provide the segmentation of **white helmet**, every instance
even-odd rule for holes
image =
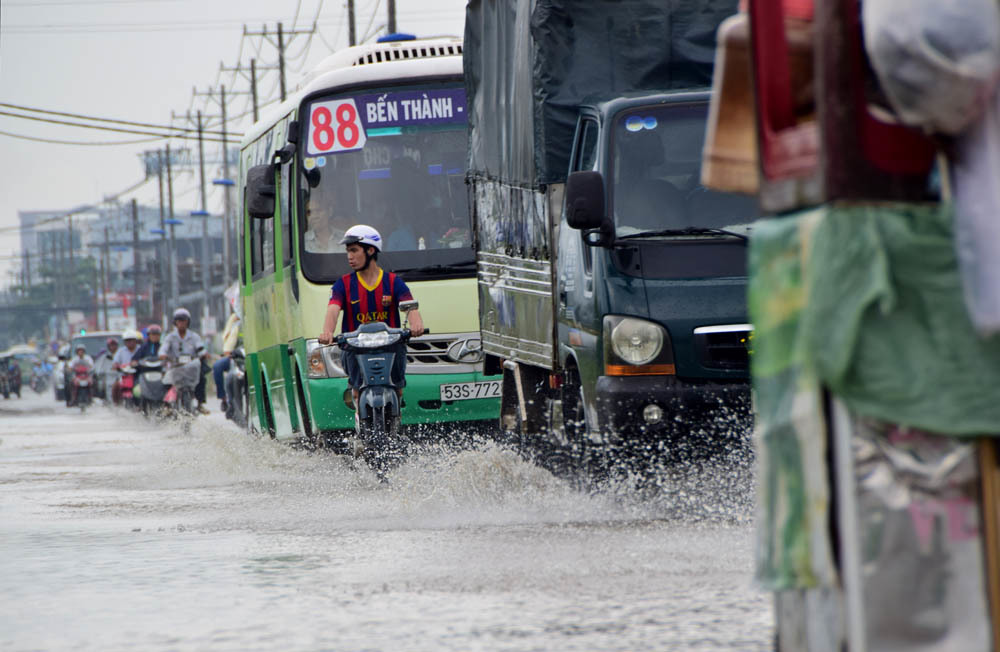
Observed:
[[[191,318],[189,311],[184,308],[177,308],[174,312],[172,317],[172,321],[175,321],[180,318],[187,319],[189,322]]]
[[[142,341],[142,335],[138,331],[130,329],[131,330],[125,330],[122,335],[122,339],[123,341],[131,339],[138,341]]]
[[[360,224],[351,227],[347,230],[344,236],[340,241],[340,244],[348,245],[357,243],[358,244],[369,245],[375,247],[380,253],[382,246],[382,239],[378,231],[370,226]]]

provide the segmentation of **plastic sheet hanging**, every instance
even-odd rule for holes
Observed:
[[[989,104],[1000,75],[1000,3],[994,0],[864,0],[862,11],[865,46],[882,88],[895,112],[904,123],[933,132],[955,135],[961,132],[980,116]]]
[[[989,622],[979,496],[979,471],[975,443],[912,430],[852,415],[851,424],[861,541],[864,628],[868,649],[914,652],[948,650],[991,650],[992,629]]]
[[[992,105],[967,129],[957,139],[956,154],[952,160],[952,174],[956,212],[955,231],[956,248],[959,261],[966,304],[973,324],[979,334],[984,337],[996,336],[1000,331],[1000,90],[994,94]]]

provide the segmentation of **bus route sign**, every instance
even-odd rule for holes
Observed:
[[[307,155],[316,156],[360,150],[365,146],[369,130],[442,125],[464,125],[466,120],[465,92],[461,87],[412,91],[401,91],[370,94],[313,103],[309,110],[309,121]]]

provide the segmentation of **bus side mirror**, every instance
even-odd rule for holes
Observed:
[[[254,219],[267,219],[273,217],[275,212],[275,198],[276,192],[275,179],[276,167],[272,164],[265,164],[252,167],[247,173],[246,194],[247,212]]]

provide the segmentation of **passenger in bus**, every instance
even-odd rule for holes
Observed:
[[[413,298],[403,279],[392,272],[384,272],[377,262],[383,241],[378,231],[368,225],[357,225],[350,228],[341,242],[346,246],[348,263],[353,271],[334,282],[319,342],[323,344],[331,344],[339,315],[343,313],[341,332],[346,333],[354,330],[363,323],[381,321],[392,327],[400,327],[399,303]],[[341,359],[348,376],[354,399],[354,406],[358,405],[358,389],[361,385],[360,369],[353,352],[341,351]],[[391,374],[402,399],[402,388],[405,384],[406,356],[405,349],[397,356]],[[424,333],[423,321],[417,309],[409,312],[410,329],[416,338]]]
[[[334,253],[340,250],[339,240],[343,237],[343,232],[336,234],[333,226],[331,217],[323,204],[319,204],[314,207],[311,203],[306,212],[308,227],[304,235],[304,243],[306,251],[312,253]]]

